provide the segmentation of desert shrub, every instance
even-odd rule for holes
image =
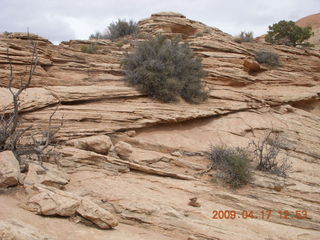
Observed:
[[[240,33],[240,35],[235,38],[235,40],[237,43],[248,42],[253,42],[253,32],[244,32],[244,31]]]
[[[257,170],[268,172],[281,176],[286,177],[287,173],[291,166],[287,158],[281,158],[280,160],[279,154],[283,148],[287,147],[287,140],[281,137],[280,134],[271,130],[261,140],[257,141],[252,141],[250,145],[251,145],[253,156],[258,161]]]
[[[119,19],[115,22],[112,22],[108,27],[105,33],[97,32],[94,34],[90,34],[90,39],[109,39],[114,40],[124,36],[129,35],[137,34],[138,32],[138,24],[134,21],[132,20],[128,21]]]
[[[276,23],[271,26],[269,26],[269,30],[265,38],[266,41],[271,43],[274,44],[281,44],[291,46],[304,45],[304,41],[308,39],[314,34],[311,27],[300,27],[296,25],[294,21],[288,21],[282,20],[277,23]]]
[[[212,168],[217,170],[217,176],[225,182],[229,184],[234,188],[238,188],[250,182],[251,178],[250,159],[249,154],[247,150],[243,148],[235,148],[223,146],[211,146],[211,147],[208,153],[208,157],[212,162]]]
[[[95,33],[90,35],[89,39],[91,40],[94,39],[106,39],[107,38],[106,35],[98,31]]]
[[[276,67],[281,66],[280,59],[279,60],[279,55],[277,53],[267,50],[260,50],[256,52],[255,55],[256,60],[260,63],[263,63],[273,67]]]
[[[90,45],[85,45],[81,46],[81,52],[85,53],[94,54],[97,52],[97,47],[95,43],[91,43]]]
[[[122,65],[125,71],[127,81],[131,84],[137,86],[138,90],[147,95],[165,102],[169,102],[176,101],[178,96],[180,96],[187,101],[191,103],[199,103],[203,101],[207,98],[207,94],[204,90],[201,80],[205,75],[200,59],[195,56],[187,43],[181,43],[179,38],[169,39],[163,36],[157,36],[157,37],[138,43],[133,52],[125,57],[122,62]]]

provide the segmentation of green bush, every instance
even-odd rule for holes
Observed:
[[[281,61],[280,63],[279,55],[277,53],[269,51],[270,50],[260,50],[256,52],[255,55],[256,60],[260,63],[263,63],[268,65],[272,67],[276,67],[281,66]]]
[[[108,27],[107,36],[107,38],[112,39],[112,40],[115,39],[128,35],[136,34],[138,31],[138,27],[137,23],[132,20],[131,19],[128,23],[126,20],[120,20],[119,18],[117,22],[115,22],[111,23]]]
[[[295,22],[282,20],[277,23],[276,23],[271,26],[269,26],[269,30],[265,38],[266,41],[271,43],[274,44],[281,44],[290,46],[305,45],[304,41],[308,39],[314,34],[311,27],[300,27],[295,24]]]
[[[163,36],[157,36],[155,38],[141,42],[134,49],[133,53],[129,54],[123,59],[122,64],[125,71],[127,81],[131,84],[137,86],[138,90],[147,95],[165,102],[171,102],[176,101],[178,96],[180,96],[187,101],[191,103],[199,103],[203,101],[207,98],[207,94],[204,90],[201,80],[205,75],[200,59],[195,56],[187,43],[181,43],[179,38],[169,39]]]
[[[90,37],[90,39],[109,39],[114,40],[124,36],[129,35],[137,34],[138,32],[138,24],[132,20],[129,21],[118,19],[118,21],[114,22],[111,23],[108,27],[105,33],[97,32],[95,34],[91,34]]]
[[[234,148],[222,146],[211,146],[210,150],[207,155],[212,162],[212,168],[218,170],[217,176],[230,185],[234,188],[238,188],[250,182],[252,175],[250,165],[250,159],[249,154],[247,150],[242,148]]]
[[[97,47],[95,43],[91,43],[90,45],[85,45],[81,46],[81,51],[85,53],[94,54],[97,52]]]
[[[248,42],[253,42],[253,32],[241,32],[239,36],[235,38],[235,40],[237,43]]]

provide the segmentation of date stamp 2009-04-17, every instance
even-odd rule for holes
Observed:
[[[276,217],[280,219],[309,219],[307,210],[297,210],[293,211],[283,210],[244,210],[240,211],[230,210],[213,210],[212,213],[212,219],[216,219],[220,220],[225,219],[233,219],[231,220],[240,219],[256,219],[267,220],[271,218],[272,217]]]

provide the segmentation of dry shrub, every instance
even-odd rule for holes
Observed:
[[[204,89],[201,79],[205,74],[200,59],[196,57],[187,43],[181,43],[179,38],[169,39],[160,35],[155,38],[138,43],[133,52],[125,57],[121,63],[125,71],[127,81],[139,89],[143,93],[153,98],[159,99],[164,102],[172,102],[176,101],[179,95],[188,102],[193,103],[199,103],[207,99],[207,94]]]
[[[287,144],[287,140],[280,136],[280,134],[272,130],[271,130],[261,140],[257,141],[252,141],[250,145],[252,146],[253,157],[258,161],[257,170],[268,172],[275,174],[279,176],[286,177],[287,173],[291,166],[287,158],[279,158],[279,154],[283,148],[285,148]]]
[[[217,170],[217,176],[225,182],[229,184],[234,188],[238,188],[249,183],[252,177],[250,166],[250,158],[249,154],[247,150],[243,148],[237,148],[222,146],[211,146],[210,150],[207,155],[212,162],[211,168]]]

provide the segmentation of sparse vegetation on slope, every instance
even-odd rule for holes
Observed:
[[[246,32],[242,31],[239,36],[235,37],[234,41],[238,43],[249,42],[253,42],[253,32]]]
[[[143,93],[153,98],[159,99],[164,102],[171,102],[176,101],[178,96],[180,96],[188,102],[193,103],[200,103],[207,99],[207,94],[204,89],[201,79],[205,74],[200,59],[194,55],[194,54],[187,43],[181,43],[179,38],[169,39],[163,36],[157,36],[155,38],[139,43],[131,54],[129,54],[123,59],[122,64],[126,74],[126,78],[129,83],[135,86]]]
[[[261,50],[260,50],[255,53],[255,57],[256,59],[259,63],[263,63],[268,65],[272,67],[277,67],[281,66],[281,61],[280,63],[279,55],[276,53],[269,50],[263,49]]]
[[[91,43],[90,45],[85,45],[81,46],[81,51],[85,53],[94,54],[97,52],[97,47],[95,43]]]
[[[281,44],[289,46],[306,45],[311,45],[309,44],[304,42],[310,38],[313,34],[311,27],[300,27],[296,25],[293,21],[287,21],[283,20],[276,23],[271,26],[269,26],[269,30],[265,38],[266,41],[271,43],[274,44]]]
[[[265,137],[258,141],[251,142],[253,149],[253,155],[256,160],[258,160],[257,170],[268,172],[275,174],[279,176],[286,177],[287,173],[291,166],[286,157],[281,159],[279,157],[282,148],[286,146],[287,142],[285,139],[280,137],[279,133],[273,131],[269,131],[265,136]]]
[[[212,168],[218,170],[217,174],[218,178],[220,178],[225,182],[229,184],[234,188],[238,188],[250,182],[251,177],[250,160],[249,154],[247,150],[243,148],[235,148],[223,146],[211,146],[210,150],[208,154],[209,159],[212,161]]]

